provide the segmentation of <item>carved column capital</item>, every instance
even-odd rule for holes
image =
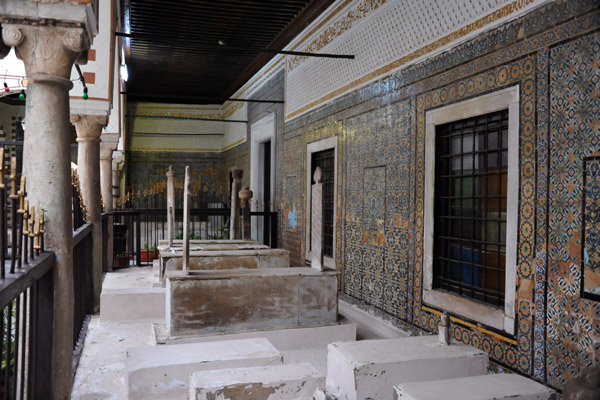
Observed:
[[[107,125],[108,119],[106,116],[97,115],[71,114],[70,119],[71,123],[75,126],[77,134],[77,140],[83,140],[94,139],[100,142],[100,137],[103,128]]]
[[[111,161],[111,163],[113,158],[112,156],[113,152],[116,148],[117,147],[117,143],[113,142],[108,142],[102,141],[100,145],[100,159],[103,160]]]
[[[5,46],[15,47],[16,56],[23,61],[28,75],[41,74],[59,76],[65,78],[70,78],[71,68],[75,60],[88,49],[90,45],[83,28],[75,28],[46,25],[42,26],[11,24],[2,24],[2,39]],[[2,54],[2,49],[0,45],[0,57]]]
[[[0,34],[0,59],[2,59],[7,56],[11,49],[11,46],[5,43],[5,42],[1,36]],[[0,29],[2,29],[1,26]]]

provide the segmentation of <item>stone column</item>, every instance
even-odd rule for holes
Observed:
[[[71,114],[71,122],[75,127],[77,132],[78,152],[78,171],[83,201],[87,208],[88,221],[92,222],[93,242],[92,258],[93,260],[92,271],[93,293],[93,313],[100,312],[100,298],[102,282],[102,230],[100,184],[100,136],[103,128],[107,123],[107,116]]]
[[[323,262],[322,245],[323,238],[322,225],[323,203],[323,184],[321,183],[322,177],[322,171],[320,167],[317,167],[313,176],[314,182],[311,189],[311,267],[320,271],[323,270],[322,260]]]
[[[183,226],[183,267],[182,267],[184,275],[189,275],[189,229],[190,207],[190,193],[191,189],[190,174],[190,167],[186,165],[184,183]]]
[[[110,213],[114,210],[112,190],[112,154],[116,147],[116,143],[108,142],[101,142],[100,147],[100,177],[102,198],[105,206],[105,212]],[[113,271],[113,265],[114,256],[113,251],[113,216],[109,215],[107,222],[108,234],[106,251],[107,255],[108,271]]]
[[[73,85],[69,78],[74,61],[89,47],[83,28],[39,25],[33,26],[3,23],[2,36],[6,45],[15,47],[17,55],[24,63],[28,80],[27,99],[27,132],[24,139],[23,167],[30,189],[28,200],[37,210],[44,208],[47,222],[45,240],[46,249],[55,252],[54,281],[54,318],[52,388],[48,390],[54,400],[69,399],[72,385],[73,335],[73,315],[74,307],[71,206],[72,202],[70,160],[69,91]]]
[[[166,174],[167,178],[167,212],[168,242],[168,246],[173,248],[173,240],[175,236],[175,173],[171,164]]]
[[[243,170],[239,169],[232,170],[233,180],[231,191],[231,204],[230,227],[230,240],[235,240],[241,238],[240,226],[240,204],[238,194],[241,189],[241,179],[243,175]]]

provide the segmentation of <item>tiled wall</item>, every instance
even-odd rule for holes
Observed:
[[[517,319],[514,336],[456,317],[451,324],[454,339],[486,350],[495,362],[558,388],[585,366],[600,365],[600,302],[581,298],[582,255],[582,225],[596,223],[594,218],[582,215],[583,199],[583,158],[600,154],[600,11],[596,0],[571,0],[552,3],[443,53],[339,99],[285,124],[283,156],[282,202],[284,247],[292,251],[294,265],[304,263],[306,144],[334,134],[339,139],[336,261],[342,275],[342,290],[345,297],[389,319],[428,331],[436,331],[440,310],[422,303],[425,113],[430,110],[515,85],[520,88],[520,178],[517,283]]]
[[[175,179],[178,182],[183,182],[185,173],[185,167],[189,165],[191,168],[191,175],[192,183],[197,184],[200,182],[204,191],[214,193],[219,199],[226,190],[219,179],[221,172],[219,153],[177,152],[131,152],[128,175],[129,180],[127,190],[128,191],[133,189],[136,194],[139,191],[143,192],[148,186],[158,182],[166,182],[166,175],[169,165],[173,165],[176,174]]]

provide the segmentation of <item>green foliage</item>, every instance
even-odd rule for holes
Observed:
[[[217,233],[216,233],[212,235],[208,235],[207,238],[213,240],[218,240],[229,239],[229,231],[228,224],[226,224],[226,225],[217,229]]]
[[[175,236],[176,241],[177,240],[179,240],[183,239],[183,225],[180,225],[179,228],[179,234]],[[190,232],[189,237],[190,240],[199,240],[203,238],[199,235],[197,235],[193,232]]]
[[[2,359],[0,369],[0,383],[4,384],[5,380],[7,364],[7,358],[9,359],[9,367],[11,371],[14,367],[15,358],[16,336],[15,337],[16,329],[16,299],[13,300],[10,315],[11,320],[9,325],[8,321],[9,317],[9,306],[5,307],[2,311],[3,324],[0,333],[2,339],[0,342],[2,346],[0,353]],[[10,343],[8,351],[10,352],[8,358],[7,356],[6,339],[8,336]]]

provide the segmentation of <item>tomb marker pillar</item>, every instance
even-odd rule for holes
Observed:
[[[241,179],[243,175],[243,170],[239,169],[235,169],[232,171],[233,181],[231,191],[231,204],[230,227],[230,240],[236,240],[241,239],[240,228],[240,203],[239,199],[238,194],[241,189]]]
[[[185,170],[184,191],[184,195],[183,228],[183,267],[182,267],[184,275],[189,275],[189,228],[190,206],[190,193],[191,189],[190,174],[190,169],[187,165]]]
[[[168,237],[168,246],[170,249],[173,245],[173,241],[175,234],[175,183],[174,185],[175,177],[175,173],[172,165],[170,165],[168,170],[166,174],[167,178],[167,215]]]
[[[322,199],[323,195],[322,172],[321,168],[317,167],[313,176],[314,183],[311,190],[311,267],[320,271],[323,271],[323,266],[322,241],[323,237],[322,232],[322,222],[323,206]]]
[[[250,206],[250,202],[253,196],[253,192],[247,186],[239,192],[239,197],[241,201],[242,213],[242,240],[251,240],[251,227]]]

